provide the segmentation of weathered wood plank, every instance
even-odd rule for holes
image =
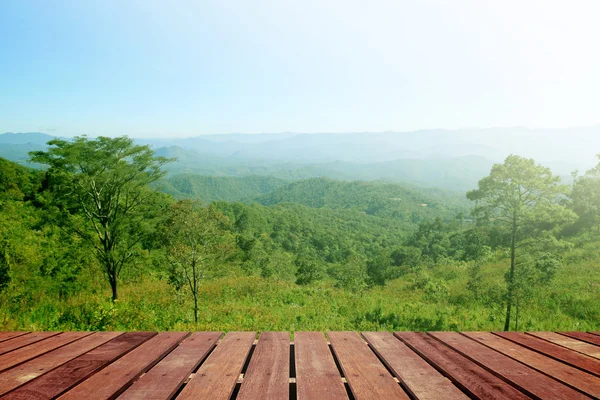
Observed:
[[[529,367],[456,332],[430,332],[430,334],[463,355],[502,379],[512,384],[531,397],[543,399],[589,399],[589,397]]]
[[[0,372],[31,359],[39,356],[82,338],[91,334],[91,332],[66,332],[12,351],[0,356]]]
[[[552,332],[527,332],[527,334],[543,339],[550,342],[561,346],[578,352],[595,358],[600,359],[600,350],[597,346],[587,343]]]
[[[121,395],[119,396],[119,400],[163,400],[170,399],[216,344],[221,335],[221,332],[196,332],[186,339],[176,348],[132,385]]]
[[[111,362],[147,340],[155,334],[148,332],[130,332],[122,335],[102,345],[87,353],[72,360],[11,392],[5,396],[6,399],[48,399],[56,397],[68,390],[82,381]],[[87,397],[78,397],[81,399],[87,399]]]
[[[4,354],[17,349],[60,334],[60,332],[34,332],[17,337],[13,339],[2,342],[0,342],[0,354]]]
[[[387,399],[410,399],[407,395],[389,373],[376,356],[362,340],[356,332],[327,332],[333,351],[339,362],[345,377],[355,398],[359,400],[376,398]]]
[[[598,376],[600,376],[600,360],[565,348],[538,338],[519,332],[493,332],[497,335],[545,355],[563,362]]]
[[[60,398],[64,400],[75,400],[79,399],[94,400],[114,399],[143,373],[152,367],[177,346],[190,333],[186,332],[161,332],[130,352],[110,364],[64,394]]]
[[[468,399],[468,397],[451,382],[401,341],[388,332],[363,332],[362,334],[373,349],[384,361],[388,367],[409,392],[412,395],[419,400]]]
[[[495,350],[527,365],[587,394],[597,397],[600,397],[600,378],[545,356],[487,332],[463,332],[463,334]]]
[[[236,383],[256,336],[256,332],[229,332],[214,350],[196,373],[194,378],[183,388],[177,399],[195,399],[228,400],[233,392]]]
[[[0,374],[0,395],[4,394],[18,387],[87,352],[119,336],[123,332],[99,332],[86,337],[79,340],[10,369]]]
[[[261,333],[246,372],[237,398],[241,400],[253,400],[265,398],[270,399],[279,399],[283,400],[289,398],[290,346],[290,336],[289,332],[264,332]]]
[[[396,332],[395,335],[405,342],[408,346],[432,364],[461,389],[476,398],[489,400],[524,399],[530,398],[485,369],[426,334],[421,332]]]
[[[17,337],[22,336],[29,333],[30,332],[0,332],[0,342],[11,339]]]
[[[337,368],[324,336],[321,332],[295,332],[294,339],[297,392],[297,398],[300,400],[319,400],[323,399],[338,400],[347,400],[348,397],[339,372]]]
[[[600,337],[599,337],[595,335],[583,332],[556,332],[562,335],[566,336],[582,341],[598,346],[600,346]]]

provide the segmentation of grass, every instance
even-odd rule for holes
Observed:
[[[0,308],[0,321],[4,330],[252,330],[256,331],[275,330],[293,331],[308,330],[500,330],[503,326],[504,309],[501,300],[506,261],[483,266],[485,290],[477,299],[467,290],[468,272],[465,265],[438,266],[423,273],[411,273],[384,286],[353,292],[337,288],[329,281],[301,287],[289,281],[242,276],[231,276],[206,282],[200,293],[200,321],[194,324],[191,298],[186,291],[177,292],[163,280],[147,276],[122,284],[120,299],[115,305],[110,302],[108,290],[100,282],[95,290],[83,291],[63,301],[42,293],[34,299],[17,304],[4,302]],[[549,286],[535,288],[534,299],[520,310],[520,330],[600,330],[600,270],[597,259],[584,259],[563,267]]]

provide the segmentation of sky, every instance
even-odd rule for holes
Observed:
[[[128,135],[136,137],[182,137],[214,133],[403,131],[433,128],[524,126],[535,128],[557,128],[600,124],[600,54],[598,50],[600,2],[596,0],[387,0],[258,0],[174,1],[155,0],[1,0],[0,5],[0,132],[39,131],[59,135]]]

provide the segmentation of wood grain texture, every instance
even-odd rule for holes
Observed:
[[[362,334],[373,349],[384,361],[390,370],[392,370],[397,379],[401,381],[410,394],[419,400],[468,399],[468,397],[461,391],[449,380],[441,374],[401,341],[388,332],[363,332]]]
[[[581,332],[556,332],[559,334],[573,338],[582,341],[598,346],[600,346],[600,337],[589,333]]]
[[[221,332],[196,332],[186,339],[176,348],[132,385],[121,395],[119,396],[119,400],[164,400],[169,399],[174,395],[184,382],[213,348],[221,336]]]
[[[597,346],[587,343],[568,337],[552,332],[527,332],[527,334],[543,339],[550,342],[581,353],[595,358],[600,359],[600,350]]]
[[[82,338],[91,334],[91,332],[66,332],[20,348],[4,354],[0,356],[0,372],[8,369],[26,361],[39,356]]]
[[[0,342],[24,335],[30,333],[28,332],[0,332]]]
[[[229,332],[210,355],[197,372],[194,377],[182,390],[177,399],[194,399],[228,400],[231,396],[239,376],[256,336],[256,332]]]
[[[132,382],[162,359],[168,353],[174,349],[189,333],[185,332],[161,332],[99,371],[60,397],[64,400],[84,399],[89,400],[100,400],[113,399],[129,386]]]
[[[563,347],[529,335],[519,332],[494,332],[494,334],[536,351],[550,357],[568,364],[600,377],[600,360],[577,352],[572,351]]]
[[[244,377],[237,399],[243,400],[274,399],[279,399],[284,400],[289,398],[290,358],[290,336],[289,332],[264,332],[260,334],[258,341]]]
[[[319,400],[323,399],[338,400],[349,400],[339,372],[337,368],[324,336],[322,332],[296,332],[294,336],[295,359],[297,390],[297,396],[298,400]]]
[[[34,332],[18,337],[13,339],[2,342],[0,342],[0,354],[4,354],[17,349],[40,341],[51,337],[60,334],[60,332]]]
[[[412,349],[432,364],[460,388],[475,398],[494,400],[517,399],[521,400],[530,398],[485,369],[426,334],[421,332],[397,332],[394,334],[403,341]]]
[[[74,359],[30,382],[25,385],[6,395],[5,399],[49,399],[60,395],[113,361],[150,338],[155,334],[148,332],[133,332],[126,333],[112,340],[81,356]],[[87,399],[87,397],[78,397],[81,399]]]
[[[509,382],[531,397],[543,399],[561,399],[584,400],[589,399],[589,397],[537,371],[456,332],[431,332],[430,334],[471,360],[482,366],[505,381]]]
[[[76,358],[89,351],[121,335],[123,332],[98,332],[79,340],[10,369],[0,374],[0,395],[4,394],[38,377],[71,360]]]
[[[334,353],[338,360],[347,381],[354,396],[357,400],[378,398],[385,399],[409,399],[408,395],[404,392],[400,386],[381,363],[376,356],[362,340],[356,332],[328,332],[329,341],[331,342]]]
[[[488,332],[464,332],[463,334],[495,350],[527,365],[587,394],[596,397],[600,397],[600,378],[592,375],[523,347]]]

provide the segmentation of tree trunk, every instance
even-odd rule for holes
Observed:
[[[114,278],[109,278],[110,284],[112,291],[112,302],[114,303],[118,298],[117,285],[117,281],[116,277]]]
[[[198,323],[198,302],[196,293],[194,293],[194,313],[195,323]]]
[[[511,312],[513,299],[514,280],[515,270],[516,248],[516,240],[517,228],[516,213],[513,217],[513,223],[511,237],[511,258],[509,278],[508,287],[508,293],[506,315],[505,323],[504,327],[504,331],[509,331],[510,327]]]

